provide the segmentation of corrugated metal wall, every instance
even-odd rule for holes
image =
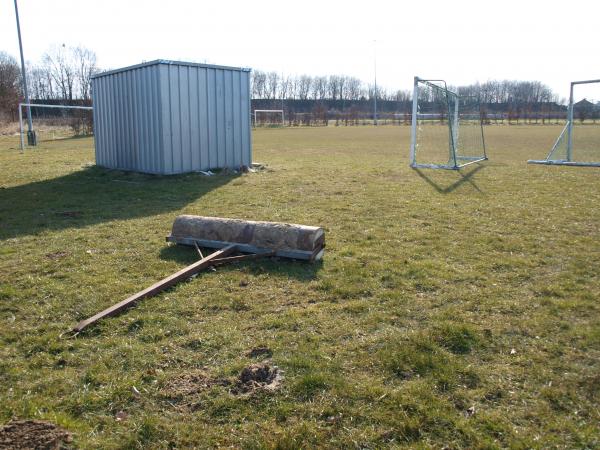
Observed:
[[[216,168],[248,166],[251,160],[249,71],[235,68],[165,61],[156,61],[97,75],[93,80],[93,92],[97,164],[105,167],[159,174],[172,174]]]

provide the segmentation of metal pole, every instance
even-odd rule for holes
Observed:
[[[376,39],[374,42],[374,125],[376,126],[378,125],[377,116],[377,70],[376,49]]]
[[[413,98],[412,113],[411,136],[410,161],[411,166],[415,167],[416,163],[416,140],[417,124],[418,102],[418,85],[419,79],[416,75],[414,78]]]
[[[572,161],[572,138],[573,120],[574,90],[574,84],[576,83],[571,83],[570,88],[569,106],[568,113],[568,122],[567,127],[568,125],[567,133],[568,131],[567,154],[567,161]]]
[[[457,97],[455,100],[454,110],[453,125],[454,130],[453,131],[454,134],[453,139],[455,152],[459,151],[459,144],[458,146],[459,138],[459,107],[460,97]]]
[[[23,106],[20,102],[18,109],[19,120],[20,132],[20,147],[22,153],[24,150],[24,136],[23,127],[22,110],[22,106]]]
[[[478,96],[477,101],[478,109],[480,121],[481,139],[482,137],[483,153],[484,159],[487,160],[487,152],[485,143],[484,130],[483,132],[484,122],[483,117],[481,111],[481,104],[480,99]]]
[[[30,103],[27,84],[26,71],[23,50],[18,9],[17,0],[14,0],[15,12],[17,29],[20,53],[22,76],[22,81],[26,105]],[[27,106],[28,132],[28,144],[34,146],[36,145],[36,140],[34,136],[32,123],[31,110],[30,106]]]
[[[447,88],[445,81],[444,83],[444,88],[446,97],[447,107],[448,124],[449,130],[449,164],[453,162],[453,168],[456,169],[458,168],[456,154],[456,145],[454,139],[454,131],[453,133],[450,117],[452,113],[450,102],[450,92]],[[455,101],[458,101],[458,97],[456,94],[452,93],[453,96],[455,96]]]

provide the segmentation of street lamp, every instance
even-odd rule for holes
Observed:
[[[27,138],[29,146],[35,146],[37,143],[35,131],[33,129],[31,113],[30,102],[27,85],[26,72],[21,35],[19,17],[18,11],[17,0],[14,0],[16,20],[19,44],[20,52],[22,79],[23,89],[25,98],[26,108],[27,114],[28,126]],[[19,108],[19,115],[21,111]]]

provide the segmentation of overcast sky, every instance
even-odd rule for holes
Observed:
[[[395,89],[410,89],[414,75],[431,78],[442,78],[454,85],[497,79],[541,80],[562,96],[567,96],[569,81],[576,79],[600,78],[600,48],[599,23],[600,1],[505,0],[401,1],[300,0],[288,1],[233,0],[227,1],[155,0],[18,0],[26,60],[37,61],[51,44],[82,45],[96,51],[101,68],[115,68],[155,59],[175,59],[246,67],[289,74],[347,74],[371,83],[373,78],[375,49],[377,57],[377,77],[380,85]],[[18,57],[18,50],[13,0],[0,0],[0,49]]]

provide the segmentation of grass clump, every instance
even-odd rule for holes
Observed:
[[[432,335],[434,341],[451,352],[457,354],[466,354],[471,352],[473,348],[477,346],[480,342],[478,334],[473,327],[462,324],[459,325],[447,323],[437,327],[433,330]]]
[[[330,385],[327,377],[322,374],[314,373],[311,373],[300,376],[294,383],[292,390],[293,394],[302,400],[308,400],[323,391],[329,388]]]

